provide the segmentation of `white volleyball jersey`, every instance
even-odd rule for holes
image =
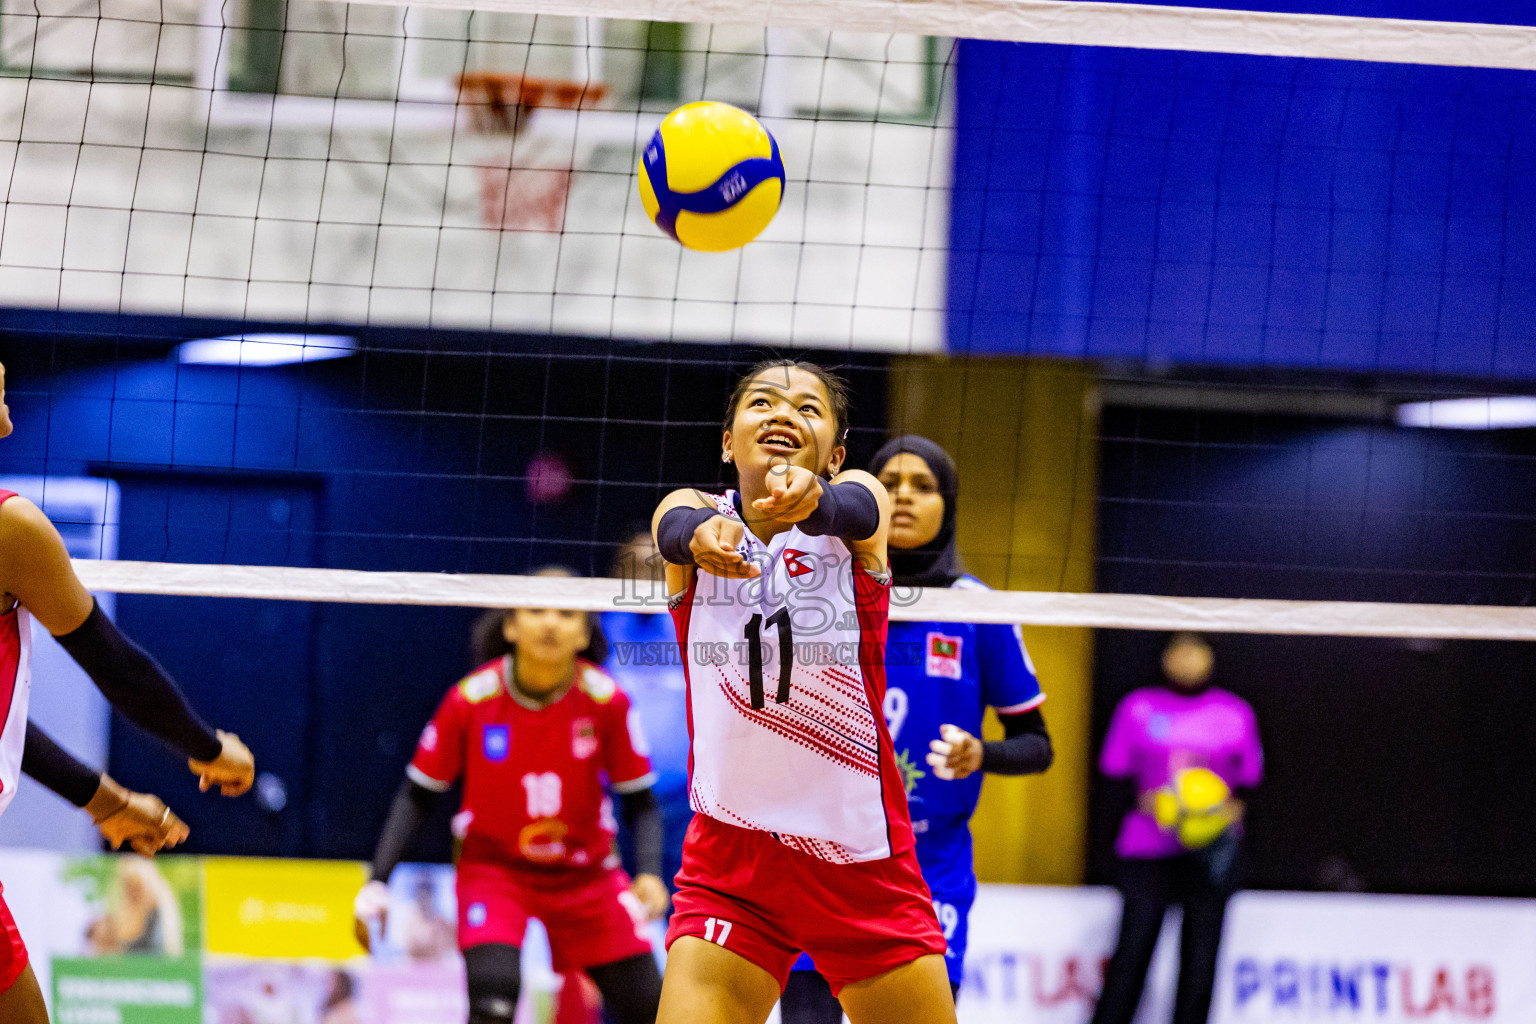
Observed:
[[[14,796],[19,782],[27,722],[30,685],[30,615],[16,603],[0,615],[0,715],[4,715],[0,728],[0,815],[7,808]],[[0,505],[15,495],[10,491],[0,491]]]
[[[889,580],[856,564],[840,538],[806,535],[796,526],[765,544],[747,529],[739,551],[763,571],[758,579],[732,580],[697,571],[686,593],[675,596],[672,608],[687,674],[691,747],[689,768],[690,802],[695,811],[735,826],[770,832],[784,844],[829,861],[846,863],[875,860],[910,850],[913,842],[904,789],[882,712]],[[723,512],[733,510],[738,497],[733,491],[716,499]]]

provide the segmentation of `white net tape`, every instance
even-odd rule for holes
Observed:
[[[675,22],[713,22],[1045,43],[1494,68],[1536,69],[1536,27],[1305,14],[1291,14],[1067,0],[680,0],[413,0],[413,6],[518,13],[617,18]]]
[[[1147,595],[929,589],[896,591],[891,602],[891,619],[902,621],[954,621],[1046,626],[1314,635],[1500,640],[1536,640],[1536,608],[1364,602],[1331,602],[1169,597]],[[352,603],[480,607],[553,607],[592,610],[663,611],[664,603],[645,594],[643,605],[632,584],[608,579],[365,571],[285,567],[76,560],[76,570],[88,589],[121,593]]]

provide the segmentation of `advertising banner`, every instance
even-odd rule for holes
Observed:
[[[457,951],[453,870],[443,865],[402,865],[392,877],[389,922],[366,956],[352,934],[351,904],[365,869],[354,863],[179,857],[67,856],[0,849],[0,880],[58,1024],[462,1024],[467,1014],[462,961]],[[1228,911],[1211,1024],[1529,1024],[1536,1019],[1536,901],[1365,895],[1250,892],[1236,897]],[[970,946],[959,1008],[961,1024],[1087,1024],[1115,941],[1120,899],[1110,889],[983,885],[970,919]],[[532,921],[523,944],[523,984],[516,1024],[545,1024],[553,1018],[564,980],[552,972],[544,928]],[[1170,912],[1145,988],[1137,1024],[1166,1024],[1177,973],[1178,913]]]
[[[1448,1024],[1465,1021],[1492,1024],[1528,1024],[1536,1019],[1536,901],[1370,895],[1249,892],[1238,895],[1228,909],[1211,1024]],[[964,1024],[1082,1024],[1089,1019],[1114,942],[1119,912],[1118,896],[1109,889],[983,885],[970,920],[970,949],[958,1016]],[[1138,1024],[1160,1024],[1170,1017],[1177,966],[1177,911],[1166,922],[1137,1017]]]
[[[353,899],[368,877],[364,866],[356,862],[312,861],[220,857],[203,860],[207,897],[207,952],[263,958],[346,960],[365,954],[353,932]]]
[[[136,857],[67,857],[57,854],[7,850],[0,858],[0,884],[26,944],[41,987],[51,998],[56,1024],[203,1024],[200,863],[190,858],[164,858],[153,862]]]

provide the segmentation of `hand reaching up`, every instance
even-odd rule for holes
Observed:
[[[251,752],[236,735],[219,730],[217,734],[223,745],[220,755],[213,761],[188,760],[190,770],[199,777],[200,789],[205,792],[217,785],[224,796],[235,797],[242,795],[252,787],[255,774],[254,759]]]

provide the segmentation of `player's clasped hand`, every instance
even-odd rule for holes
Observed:
[[[364,949],[371,952],[371,928],[375,928],[381,935],[387,922],[389,891],[387,884],[381,881],[374,880],[368,882],[361,888],[354,901],[354,921],[357,940]]]
[[[217,785],[224,796],[235,797],[242,795],[250,789],[254,781],[255,771],[253,755],[237,735],[220,730],[216,732],[223,745],[218,759],[206,762],[189,760],[189,769],[199,777],[199,789],[205,792]]]
[[[670,902],[670,898],[665,883],[655,875],[642,873],[635,876],[631,882],[629,889],[639,900],[646,912],[648,920],[658,920],[665,916]]]
[[[115,851],[126,843],[140,855],[151,857],[161,850],[177,846],[188,837],[190,829],[159,798],[151,794],[129,791],[114,783],[104,780],[100,798],[121,801],[112,809],[93,809],[93,821]]]
[[[770,492],[769,496],[754,500],[751,507],[769,518],[791,523],[803,521],[817,509],[823,488],[820,478],[811,470],[778,460],[767,472],[766,482]]]
[[[940,727],[941,738],[930,743],[930,751],[925,760],[933,768],[935,777],[948,781],[962,779],[981,769],[983,749],[980,739],[951,724],[945,724]]]
[[[698,567],[711,574],[727,578],[755,578],[761,574],[758,566],[742,556],[738,548],[744,535],[744,525],[740,520],[717,515],[711,517],[697,527],[690,542],[690,550]]]

